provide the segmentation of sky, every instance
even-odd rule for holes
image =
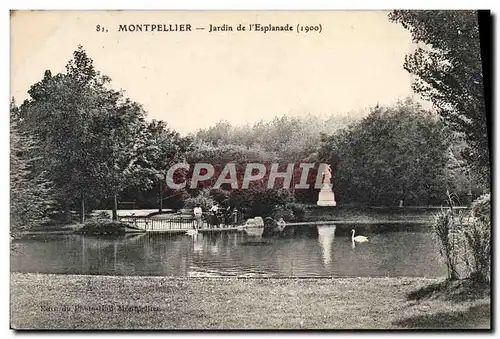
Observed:
[[[412,76],[403,69],[405,55],[414,49],[409,32],[400,25],[389,21],[385,11],[273,11],[267,12],[163,11],[18,11],[11,15],[11,94],[19,104],[28,97],[27,91],[31,85],[40,80],[47,69],[55,73],[62,72],[78,45],[83,46],[99,71],[111,78],[113,88],[124,90],[127,96],[143,105],[150,119],[162,119],[183,135],[211,125],[222,119],[237,125],[256,122],[287,114],[291,116],[346,114],[364,115],[369,108],[377,104],[390,105],[409,96],[421,100],[411,90]],[[119,32],[119,25],[132,25],[137,24],[191,24],[191,32]],[[293,32],[264,32],[248,31],[249,24],[292,25]],[[209,25],[232,25],[233,32],[209,32]],[[321,32],[297,32],[297,25],[321,27]],[[248,28],[243,33],[235,29],[240,24]],[[105,28],[108,32],[96,31],[96,25]]]

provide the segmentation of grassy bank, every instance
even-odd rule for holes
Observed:
[[[411,328],[490,328],[490,299],[487,293],[470,293],[471,285],[459,283],[442,286],[437,280],[417,278],[256,279],[212,278],[126,277],[29,274],[11,273],[11,327],[18,329],[185,329],[388,329]]]

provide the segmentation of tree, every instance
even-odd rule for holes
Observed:
[[[168,188],[166,184],[166,175],[169,168],[176,163],[182,162],[186,161],[186,154],[194,150],[193,142],[190,137],[181,137],[179,133],[167,127],[167,125],[164,121],[152,120],[146,127],[149,143],[144,159],[143,167],[149,169],[148,173],[152,182],[159,184],[159,212],[162,212],[163,203],[165,192],[168,198],[185,196],[185,189],[180,192],[174,191]],[[188,174],[180,170],[175,172],[175,181],[178,182]]]
[[[50,211],[55,208],[55,201],[53,197],[52,184],[47,178],[46,172],[42,172],[36,175],[33,171],[33,166],[41,158],[32,157],[33,150],[37,147],[35,141],[20,129],[19,124],[19,111],[13,99],[11,103],[10,112],[10,179],[10,201],[11,223],[11,236],[15,238],[23,231],[47,221]]]
[[[271,154],[281,161],[288,162],[298,162],[317,150],[321,140],[320,135],[321,132],[330,134],[339,129],[346,126],[355,119],[348,115],[343,116],[333,115],[326,118],[322,118],[312,115],[308,115],[304,117],[295,117],[286,115],[281,117],[276,117],[270,121],[260,121],[252,125],[234,126],[226,121],[221,121],[210,127],[199,131],[196,135],[196,139],[202,143],[206,143],[215,146],[233,145],[243,147],[251,150],[255,150],[259,149],[264,152]]]
[[[151,144],[147,130],[145,118],[146,114],[140,105],[122,97],[119,93],[110,93],[107,99],[109,106],[97,115],[92,129],[98,139],[94,146],[99,152],[94,160],[99,165],[100,181],[104,184],[103,197],[113,199],[112,212],[112,219],[117,221],[118,196],[125,188],[132,186],[139,186],[145,189],[152,185],[151,174],[152,170],[146,163],[145,158],[147,150]]]
[[[56,193],[68,216],[73,201],[78,200],[81,208],[81,221],[85,221],[85,200],[98,197],[104,188],[101,167],[95,159],[99,159],[99,150],[96,146],[99,142],[99,136],[95,133],[93,126],[105,109],[105,104],[98,93],[105,92],[104,86],[109,82],[109,78],[102,76],[93,68],[92,60],[87,57],[85,52],[80,45],[74,53],[74,57],[66,66],[67,73],[53,76],[50,71],[46,71],[43,79],[29,89],[30,99],[25,101],[21,107],[21,114],[24,126],[40,146],[38,150],[39,155],[43,160],[37,170],[39,172],[46,170],[55,187]]]
[[[117,218],[117,210],[116,196],[125,188],[132,185],[142,185],[147,187],[148,182],[144,183],[143,178],[149,178],[141,174],[146,169],[140,165],[149,144],[146,128],[145,113],[141,106],[125,97],[122,92],[118,92],[108,88],[110,78],[101,74],[94,68],[93,62],[80,45],[66,66],[66,73],[53,76],[50,71],[46,71],[43,79],[29,89],[30,98],[21,107],[21,115],[25,119],[23,123],[40,145],[40,155],[44,160],[40,170],[46,169],[57,190],[60,199],[68,213],[73,201],[80,201],[81,221],[85,221],[86,203],[89,199],[100,199],[114,197],[113,218]]]
[[[435,116],[408,100],[393,107],[376,106],[369,115],[359,123],[330,136],[324,137],[321,154],[335,154],[341,159],[337,167],[332,163],[332,168],[338,167],[334,173],[336,197],[339,201],[381,205],[395,205],[400,200],[410,203],[419,204],[439,201],[446,188],[445,170],[448,159],[449,138],[445,128]]]
[[[476,173],[486,184],[489,180],[490,169],[483,82],[483,73],[481,59],[477,11],[433,11],[396,10],[389,14],[389,19],[394,22],[400,23],[411,32],[414,42],[422,44],[414,52],[406,56],[404,68],[415,76],[413,86],[414,91],[432,102],[445,122],[451,129],[464,135],[468,145],[467,149],[464,155]]]

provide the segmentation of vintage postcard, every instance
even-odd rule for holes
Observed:
[[[11,11],[10,196],[10,325],[13,330],[132,329],[231,329],[304,330],[491,329],[490,265],[491,255],[489,120],[490,13],[486,11]]]

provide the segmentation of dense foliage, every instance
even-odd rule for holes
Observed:
[[[477,11],[433,11],[395,10],[389,16],[390,20],[401,24],[410,31],[414,42],[420,43],[420,47],[406,57],[404,68],[414,76],[413,90],[434,104],[444,123],[464,141],[463,147],[453,149],[460,150],[464,161],[452,159],[451,166],[466,167],[467,182],[474,178],[488,191],[490,182],[490,161],[486,112],[481,54],[481,44]],[[467,222],[461,222],[457,225],[456,219],[461,216],[455,212],[450,202],[450,210],[444,211],[435,219],[435,229],[442,245],[442,252],[448,266],[449,279],[457,278],[456,253],[460,251],[467,266],[472,266],[470,276],[476,280],[485,281],[489,279],[490,273],[491,241],[491,221],[489,217],[490,200],[488,195],[484,195],[472,204],[472,215]]]
[[[344,202],[355,202],[374,205],[397,205],[400,199],[409,204],[440,204],[447,187],[447,181],[445,169],[448,162],[448,150],[450,146],[449,134],[437,118],[414,103],[409,101],[390,107],[376,106],[369,115],[359,123],[328,137],[324,138],[321,153],[335,153],[341,158],[336,173],[336,185],[339,198]]]
[[[439,11],[433,10],[395,10],[389,16],[390,20],[401,24],[412,33],[413,41],[421,44],[417,49],[406,57],[404,68],[414,76],[413,90],[432,102],[447,125],[453,130],[465,136],[468,147],[464,154],[470,165],[474,168],[474,172],[485,184],[489,184],[490,167],[485,102],[481,56],[478,16],[476,11],[454,10]]]
[[[469,162],[463,151],[471,141],[453,123],[447,127],[434,115],[409,100],[390,107],[376,106],[361,120],[345,115],[295,117],[285,116],[244,126],[233,126],[223,121],[184,138],[162,121],[149,121],[142,106],[126,97],[125,93],[111,89],[111,79],[97,71],[83,48],[79,47],[66,67],[66,72],[54,75],[47,70],[42,79],[29,88],[29,98],[19,107],[11,106],[11,181],[13,224],[25,226],[44,222],[52,210],[60,211],[69,223],[72,210],[79,210],[82,222],[90,209],[97,207],[113,210],[113,218],[117,217],[116,211],[126,202],[134,208],[180,208],[200,202],[207,208],[216,202],[228,210],[236,208],[247,217],[270,215],[286,219],[299,218],[305,212],[299,203],[316,203],[319,189],[314,188],[319,163],[329,163],[333,171],[333,182],[338,204],[397,205],[400,200],[413,205],[442,204],[447,189],[469,197],[476,187],[471,180]],[[252,182],[247,190],[235,189],[229,182],[212,189],[227,163],[234,163],[239,188],[248,163],[263,163],[268,171],[262,179]],[[283,172],[289,163],[295,164],[290,189],[284,189],[281,178],[273,188],[267,186],[272,163],[278,163]],[[195,162],[213,164],[215,171],[213,177],[192,189],[189,184]],[[190,169],[177,171],[173,180],[187,181],[186,187],[177,190],[166,186],[166,174],[171,165],[181,162],[191,163]],[[316,164],[307,177],[308,189],[294,189],[301,177],[300,162]]]
[[[440,247],[440,253],[448,269],[448,279],[452,280],[467,276],[477,282],[488,282],[491,278],[491,209],[490,194],[485,194],[476,199],[471,205],[470,211],[464,212],[456,208],[456,197],[452,194],[448,194],[447,202],[448,204],[447,208],[442,208],[435,216],[433,224],[434,232],[437,237]]]
[[[196,134],[197,140],[215,147],[222,146],[242,147],[247,150],[260,153],[262,157],[269,159],[274,158],[286,162],[297,162],[306,158],[316,151],[321,141],[321,133],[330,134],[356,121],[351,115],[332,115],[324,118],[312,115],[308,115],[304,117],[285,116],[277,117],[270,121],[261,121],[252,125],[234,126],[226,121],[221,121],[206,129],[199,130]]]
[[[142,190],[152,188],[161,178],[166,166],[182,156],[182,152],[187,148],[186,143],[177,133],[169,130],[164,122],[146,122],[146,113],[140,105],[130,100],[122,93],[109,88],[110,79],[97,71],[83,48],[79,47],[66,67],[66,73],[53,76],[50,71],[46,71],[43,79],[31,87],[29,91],[30,98],[20,107],[20,117],[19,128],[31,137],[38,146],[36,156],[41,160],[35,170],[35,174],[47,173],[49,181],[53,182],[57,200],[67,213],[78,204],[82,221],[86,214],[86,203],[114,199],[113,215],[116,219],[117,196],[125,190],[132,187]]]
[[[36,154],[38,148],[32,137],[19,130],[19,110],[13,101],[10,108],[10,121],[11,125],[10,132],[10,202],[11,224],[11,235],[15,237],[19,236],[23,231],[48,221],[51,212],[58,207],[54,198],[53,185],[48,178],[48,174],[45,170],[35,174],[34,169],[41,160]]]

